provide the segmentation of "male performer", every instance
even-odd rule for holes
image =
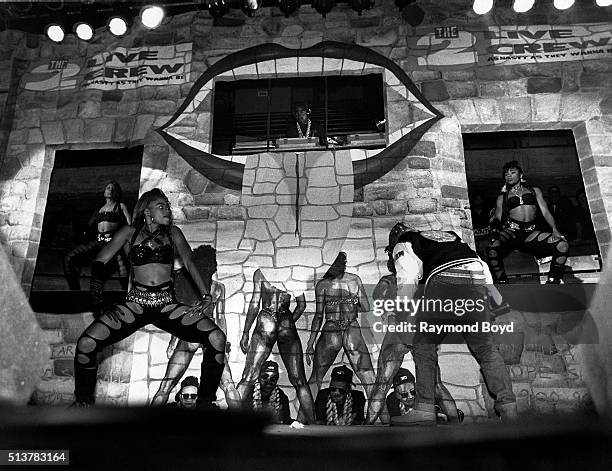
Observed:
[[[396,358],[398,351],[403,355],[412,344],[416,373],[416,395],[414,408],[406,415],[391,418],[392,425],[436,425],[434,399],[437,358],[436,346],[443,341],[448,332],[434,333],[422,330],[422,321],[434,325],[476,322],[479,326],[478,332],[462,332],[463,337],[481,368],[488,388],[495,398],[495,408],[504,421],[516,419],[516,401],[509,376],[500,353],[494,345],[491,334],[483,331],[482,326],[488,319],[487,288],[492,291],[492,277],[486,264],[454,232],[436,231],[415,231],[398,222],[393,228],[389,236],[389,244],[386,249],[393,261],[397,274],[398,297],[407,299],[440,300],[463,308],[454,310],[431,311],[421,309],[418,313],[403,312],[403,320],[411,321],[415,327],[414,332],[386,335],[380,352],[378,375],[368,414],[367,423],[374,423],[389,384],[401,364],[401,359]],[[499,293],[494,292],[496,300],[499,305]],[[469,313],[464,308],[469,305],[473,308]]]

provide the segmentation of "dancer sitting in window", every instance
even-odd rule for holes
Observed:
[[[90,227],[96,224],[97,234],[93,241],[79,245],[68,253],[64,259],[64,272],[70,290],[80,290],[80,268],[89,265],[104,246],[111,241],[113,234],[123,226],[131,224],[131,216],[126,206],[122,201],[122,190],[118,182],[112,181],[105,186],[104,191],[105,204],[91,217],[88,223]],[[122,288],[127,290],[128,267],[123,250],[118,250],[113,260],[116,262]]]
[[[488,260],[495,282],[500,283],[507,283],[508,279],[505,270],[503,260],[512,250],[516,249],[538,257],[552,256],[547,283],[561,283],[569,249],[569,245],[564,236],[558,230],[539,187],[528,187],[521,167],[517,161],[512,161],[505,164],[503,168],[503,175],[506,183],[497,199],[495,215],[492,225],[492,235],[488,249]],[[551,228],[551,232],[543,232],[537,229],[535,222],[538,208]]]

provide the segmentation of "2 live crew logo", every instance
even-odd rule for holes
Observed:
[[[80,88],[109,90],[137,88],[141,86],[179,84],[188,82],[191,63],[191,42],[176,45],[133,48],[117,48],[112,51],[100,53],[88,58],[83,65],[69,58],[59,58],[37,66],[24,76],[23,89],[35,91],[51,91],[77,88],[77,76],[81,79]]]

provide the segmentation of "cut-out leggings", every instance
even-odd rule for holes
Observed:
[[[537,230],[532,222],[525,223],[509,218],[500,231],[492,236],[487,250],[489,266],[496,282],[507,283],[507,277],[503,261],[506,256],[515,249],[539,257],[552,256],[548,278],[548,282],[559,282],[563,276],[563,272],[569,251],[569,243],[563,239],[554,239],[551,233]]]
[[[97,355],[102,349],[127,337],[145,325],[152,324],[188,342],[197,342],[205,346],[202,364],[202,375],[198,400],[202,402],[209,402],[214,400],[224,366],[226,337],[210,316],[212,305],[204,307],[201,303],[194,306],[183,305],[175,301],[167,303],[167,294],[174,300],[174,292],[172,286],[169,283],[155,287],[140,287],[136,284],[127,297],[126,303],[122,305],[115,305],[102,310],[99,317],[90,324],[78,340],[75,355],[75,402],[82,404],[93,404],[95,399],[95,389],[98,365]],[[140,303],[130,301],[130,299],[139,299]]]

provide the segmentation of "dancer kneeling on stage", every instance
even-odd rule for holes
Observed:
[[[569,245],[565,238],[557,229],[554,218],[550,212],[540,189],[536,187],[530,187],[526,185],[522,169],[517,161],[506,162],[503,168],[503,173],[505,181],[501,194],[497,198],[495,215],[491,225],[492,235],[488,248],[488,262],[496,283],[508,283],[503,261],[506,256],[515,249],[539,257],[552,256],[547,282],[554,284],[561,282],[562,277],[569,251]],[[538,207],[552,232],[543,232],[536,228],[536,219]]]
[[[268,360],[263,363],[258,379],[255,383],[252,395],[252,406],[253,410],[266,410],[272,412],[274,418],[274,422],[289,425],[294,421],[290,416],[289,401],[287,396],[278,385],[279,373],[279,365],[274,361]]]
[[[192,376],[187,376],[181,383],[181,387],[175,398],[175,402],[167,405],[167,407],[171,408],[192,409],[196,409],[198,395],[199,383],[196,377]]]
[[[473,303],[483,302],[493,290],[491,275],[487,266],[454,232],[434,231],[414,231],[399,222],[390,232],[390,244],[386,250],[391,253],[397,269],[398,294],[409,298],[422,296],[427,305],[434,304],[431,311],[422,309],[416,312],[414,319],[419,327],[414,333],[405,333],[411,338],[404,341],[413,344],[413,355],[416,372],[416,394],[414,408],[404,415],[391,418],[391,425],[436,425],[435,392],[437,365],[437,345],[441,343],[449,332],[444,329],[421,329],[422,323],[446,327],[467,324],[483,325],[490,320],[486,302],[482,308],[467,311],[455,309],[450,312],[436,307],[440,303],[428,303],[427,300],[442,300],[444,307],[450,302],[454,306],[466,306],[469,299]],[[512,389],[511,381],[502,357],[493,341],[492,334],[483,328],[479,328],[474,331],[467,329],[457,329],[480,366],[487,386],[495,400],[495,407],[503,420],[514,420],[516,416],[516,399]]]
[[[193,262],[191,250],[181,230],[172,224],[172,215],[168,199],[160,189],[154,189],[143,194],[136,204],[132,225],[120,229],[109,243],[101,250],[92,266],[92,279],[104,279],[107,273],[105,264],[125,245],[128,250],[131,263],[131,288],[128,292],[125,304],[99,308],[102,304],[102,290],[92,292],[92,298],[97,305],[98,316],[79,338],[75,355],[75,405],[87,406],[94,403],[98,364],[97,355],[103,348],[127,337],[143,326],[152,324],[188,342],[201,343],[205,346],[201,370],[202,374],[199,389],[199,406],[210,406],[215,399],[215,395],[224,366],[226,337],[212,319],[213,305],[211,295]],[[176,301],[171,280],[172,269],[175,255],[179,257],[200,291],[202,302],[194,306],[187,306]],[[92,289],[103,284],[91,282]]]
[[[345,366],[333,368],[329,388],[321,389],[316,397],[315,408],[316,423],[323,425],[362,425],[365,420],[364,414],[365,402],[365,397],[363,392],[351,389],[353,372]]]
[[[414,406],[414,399],[416,394],[415,385],[415,379],[411,372],[404,368],[400,368],[395,376],[393,380],[393,391],[386,397],[386,404],[390,417],[394,417],[406,415]],[[462,422],[465,414],[457,408],[454,400],[446,388],[441,389],[437,386],[442,384],[440,377],[439,367],[437,371],[435,411],[437,423],[441,424]]]

